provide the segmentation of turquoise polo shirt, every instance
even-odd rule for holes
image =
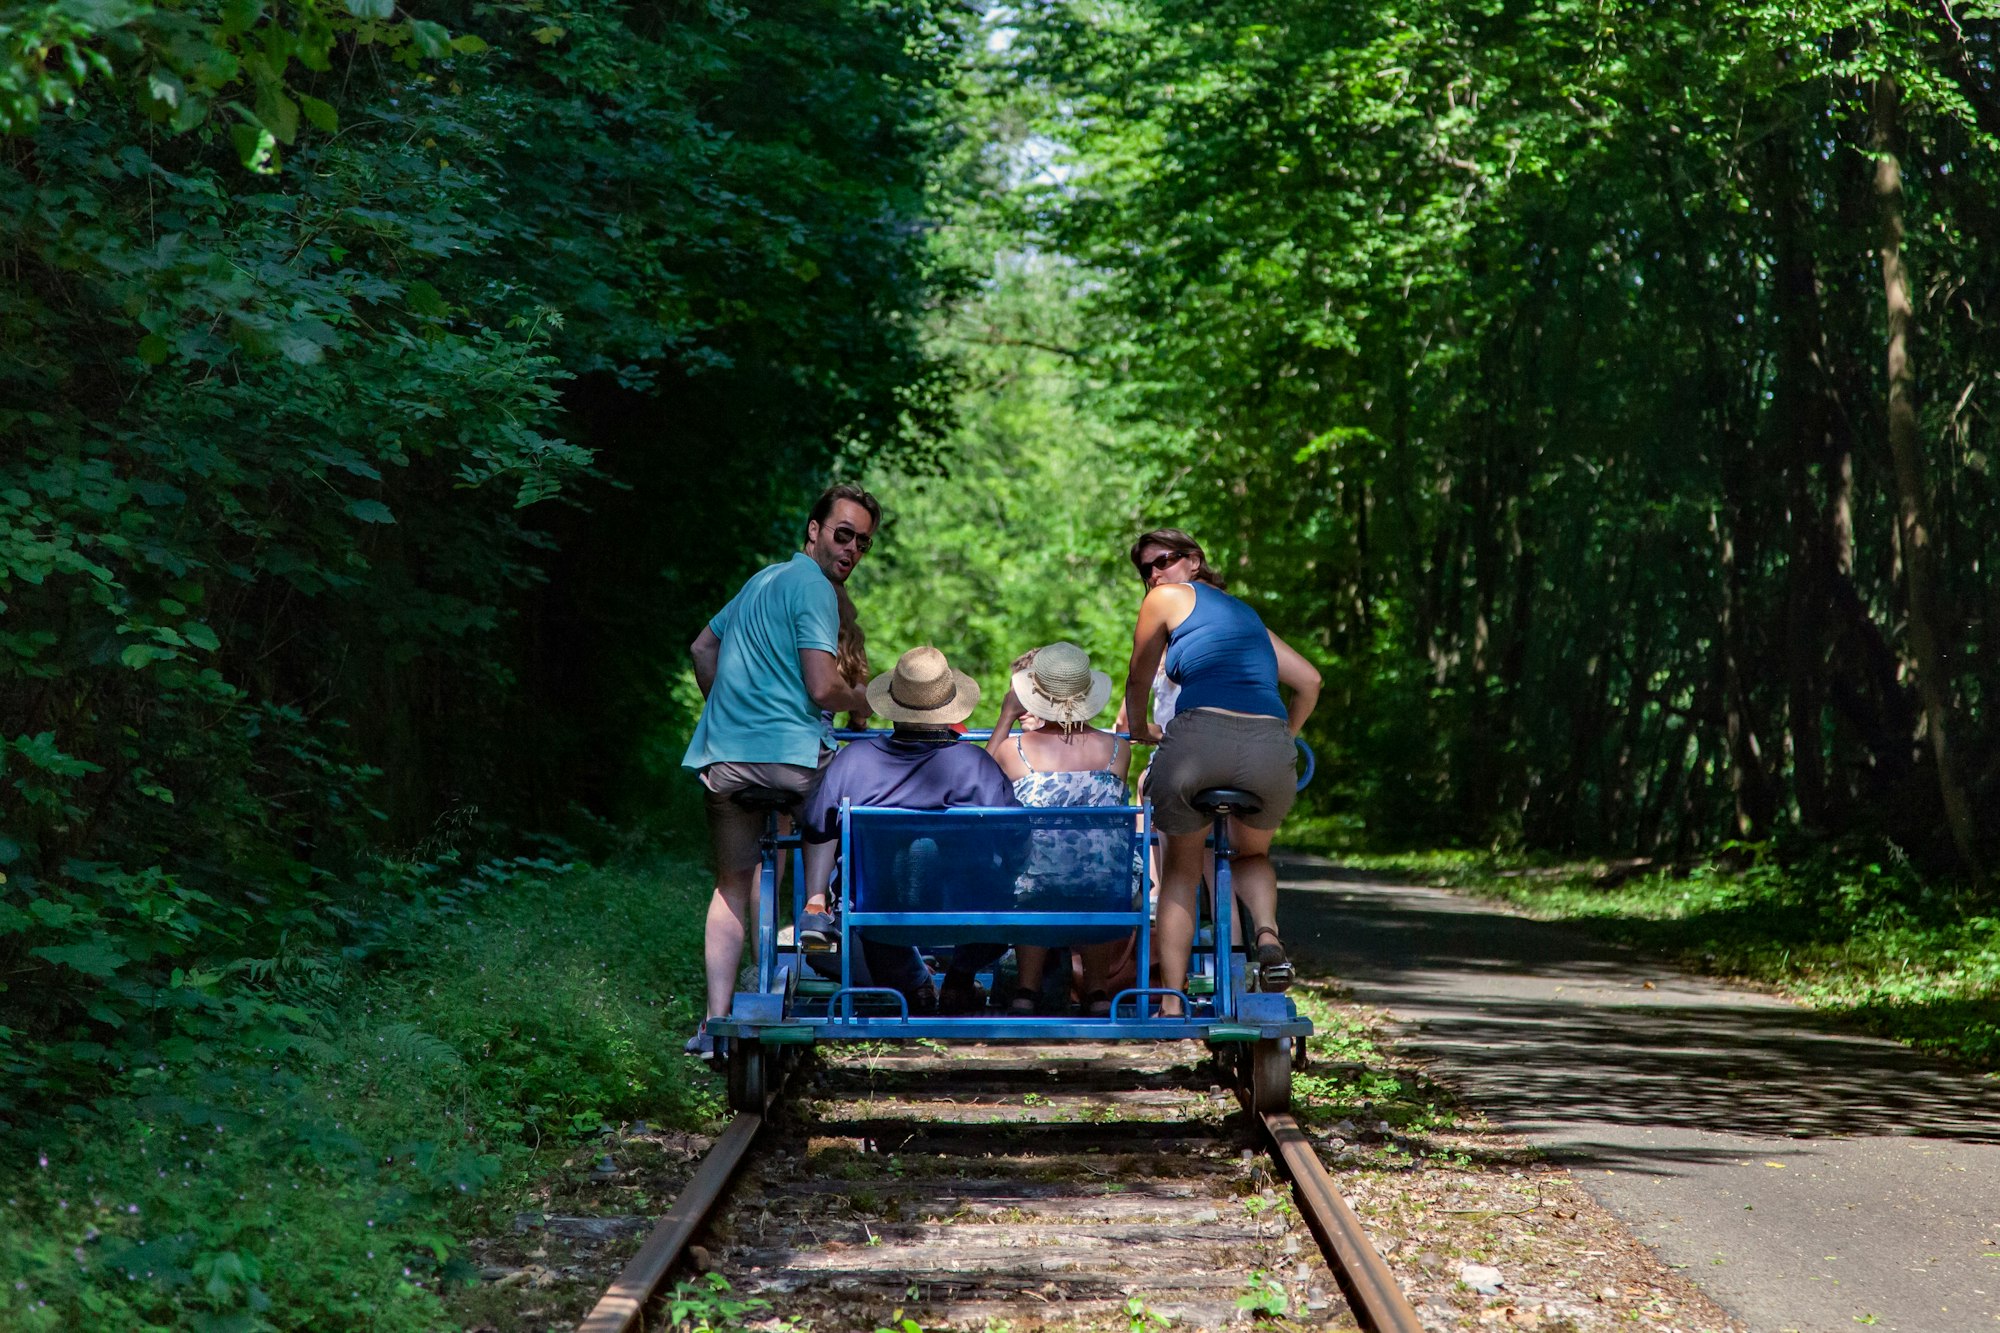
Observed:
[[[838,603],[835,588],[812,557],[802,553],[756,573],[708,625],[722,642],[716,677],[682,764],[697,769],[719,762],[774,762],[816,767],[823,732],[821,712],[808,695],[798,654],[806,648],[835,653],[838,633]]]

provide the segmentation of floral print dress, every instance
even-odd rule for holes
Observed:
[[[1041,910],[1061,910],[1063,899],[1103,895],[1105,880],[1129,843],[1129,835],[1113,829],[1036,829],[1028,863],[1019,880],[1020,907]],[[1019,736],[1015,738],[1017,755],[1028,772],[1013,783],[1014,794],[1025,808],[1115,807],[1127,804],[1126,782],[1109,768],[1060,772],[1035,770],[1026,758]],[[1115,764],[1123,739],[1115,737],[1110,761]]]

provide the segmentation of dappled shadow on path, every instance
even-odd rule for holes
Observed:
[[[1286,860],[1281,920],[1300,964],[1352,986],[1360,1000],[1389,1008],[1412,1025],[1407,1043],[1472,1104],[1510,1126],[1559,1139],[1561,1155],[1613,1167],[1735,1157],[1728,1148],[1689,1143],[1688,1130],[1757,1137],[1919,1135],[1971,1143],[2000,1143],[2000,1082],[1940,1065],[1892,1043],[1843,1031],[1795,1005],[1691,976],[1569,928],[1536,922],[1441,892],[1375,884],[1312,862]],[[1658,1148],[1632,1142],[1633,1129],[1660,1132]]]

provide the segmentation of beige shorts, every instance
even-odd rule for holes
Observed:
[[[700,768],[698,776],[706,789],[705,806],[717,874],[728,874],[757,864],[760,859],[760,842],[767,822],[764,812],[742,809],[731,798],[732,793],[751,787],[765,787],[797,793],[802,803],[812,795],[831,751],[821,750],[821,767],[815,768],[772,762],[750,763],[723,761]]]
[[[1248,826],[1259,829],[1277,829],[1295,800],[1297,750],[1284,718],[1242,716],[1205,709],[1177,714],[1166,728],[1148,770],[1147,794],[1153,805],[1153,826],[1168,835],[1188,835],[1208,828],[1212,820],[1190,804],[1196,793],[1207,788],[1234,788],[1256,795],[1262,807],[1257,814],[1237,816]]]

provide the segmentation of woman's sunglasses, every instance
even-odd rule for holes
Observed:
[[[1187,557],[1184,553],[1169,552],[1158,555],[1151,559],[1139,563],[1139,570],[1142,580],[1149,573],[1158,573]]]

